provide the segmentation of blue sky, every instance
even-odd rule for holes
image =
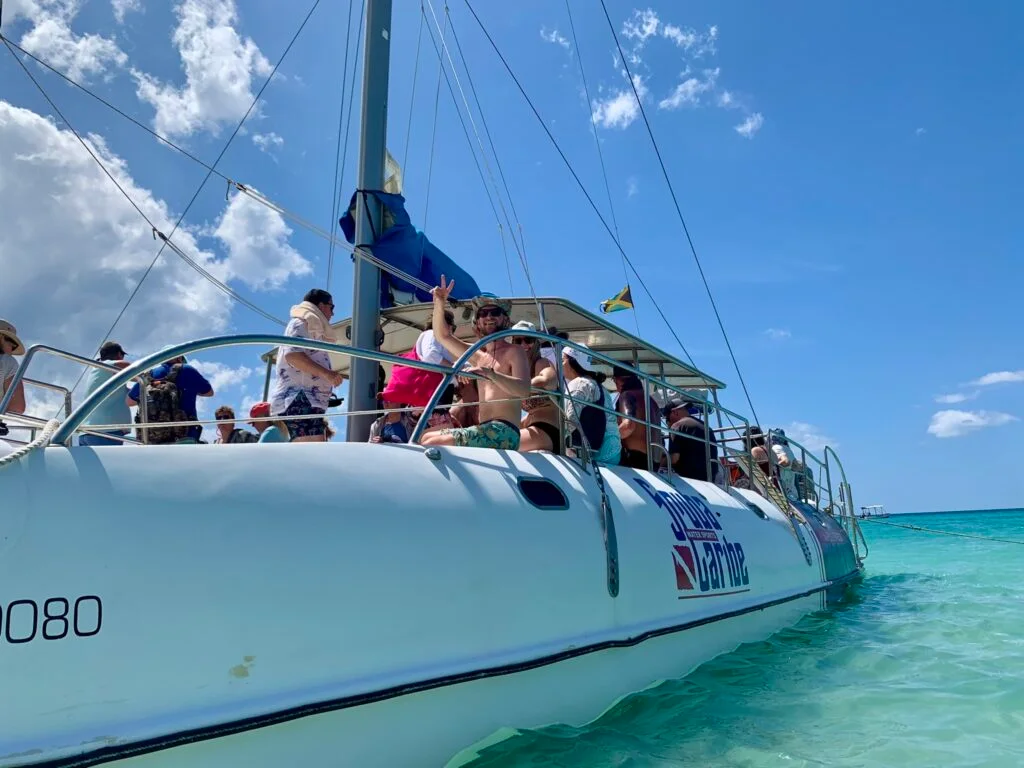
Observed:
[[[1016,311],[1024,278],[1020,221],[1024,111],[1018,34],[1024,10],[1008,2],[884,6],[689,2],[612,2],[608,6],[642,93],[643,101],[762,422],[837,444],[860,504],[886,503],[892,511],[1020,506],[1024,491],[1019,464],[1024,370]],[[608,210],[590,120],[595,112],[622,244],[699,365],[729,383],[723,399],[736,410],[748,411],[644,128],[616,63],[614,44],[599,6],[572,2],[579,49],[572,42],[564,3],[529,0],[511,8],[473,4],[606,217]],[[2,31],[149,125],[156,125],[203,159],[214,158],[309,7],[207,0],[157,7],[120,0],[7,0]],[[91,352],[155,251],[146,225],[112,193],[78,161],[40,157],[40,147],[54,147],[54,132],[32,118],[53,113],[5,50],[0,61],[0,99],[10,110],[0,124],[25,146],[0,163],[0,200],[17,225],[0,236],[0,264],[20,279],[0,290],[0,311],[34,341],[62,342]],[[461,1],[453,0],[450,11],[522,226],[533,280],[540,294],[562,294],[592,309],[623,286],[619,255]],[[326,228],[329,222],[342,74],[348,5],[323,2],[222,162],[221,170]],[[231,286],[278,317],[309,287],[326,282],[328,244],[269,215],[226,203],[223,181],[210,181],[186,219],[188,241]],[[441,84],[426,233],[492,292],[510,289],[498,229],[447,88]],[[425,30],[417,68],[418,1],[395,0],[388,145],[403,167],[410,214],[423,225],[439,62]],[[156,213],[176,220],[205,172],[105,108],[29,65],[76,129],[100,136]],[[225,331],[275,330],[267,321],[227,301],[179,264],[154,272],[115,333],[145,351],[185,337]],[[225,400],[240,403],[256,395],[262,378],[250,354],[216,356]],[[633,280],[640,331],[656,344],[678,352],[649,300]],[[340,253],[332,283],[341,316],[350,307],[351,262]],[[41,310],[36,289],[63,278],[59,304],[75,321]],[[359,124],[354,121],[348,144],[345,199],[354,186]],[[509,245],[515,293],[527,294],[526,282]],[[583,97],[576,55],[585,65],[592,106]],[[612,318],[632,329],[633,317],[622,312]],[[414,71],[416,94],[407,148]],[[60,153],[82,152],[61,140]]]

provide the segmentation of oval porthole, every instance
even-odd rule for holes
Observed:
[[[518,487],[525,498],[533,505],[541,509],[560,510],[569,509],[568,499],[562,490],[553,482],[544,478],[526,478],[520,477],[518,481]]]

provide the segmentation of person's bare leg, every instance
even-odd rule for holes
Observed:
[[[301,442],[326,442],[326,436],[322,434],[320,435],[310,435],[293,438],[290,442],[296,443]]]
[[[455,446],[455,436],[449,433],[442,433],[440,430],[435,432],[426,432],[420,436],[420,444],[427,446]]]
[[[548,434],[535,426],[530,426],[520,430],[520,445],[518,450],[521,452],[545,450],[543,451],[552,451],[553,447],[552,442]]]

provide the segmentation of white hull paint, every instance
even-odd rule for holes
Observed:
[[[825,604],[826,564],[810,522],[797,534],[783,514],[755,494],[659,477],[621,467],[602,470],[615,520],[620,580],[618,597],[609,596],[597,482],[572,461],[547,455],[450,448],[435,462],[414,446],[296,444],[124,448],[47,448],[0,472],[0,605],[5,618],[0,643],[0,676],[9,692],[0,712],[0,765],[215,766],[437,765],[502,728],[587,722],[626,694],[677,676],[741,643],[764,638]],[[526,502],[516,480],[545,477],[564,490],[569,508],[542,510]],[[66,600],[81,607],[78,630],[60,638],[60,619],[43,626],[43,611],[60,615]],[[674,548],[720,545],[701,577]]]

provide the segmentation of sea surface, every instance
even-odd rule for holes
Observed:
[[[519,766],[609,767],[739,766],[859,766],[1024,766],[1024,545],[931,534],[865,520],[863,528],[870,547],[865,578],[846,603],[814,615],[762,642],[745,645],[704,665],[685,677],[629,697],[583,728],[557,726],[521,732],[484,750],[472,768]],[[883,522],[1024,541],[1024,510],[891,516]]]

